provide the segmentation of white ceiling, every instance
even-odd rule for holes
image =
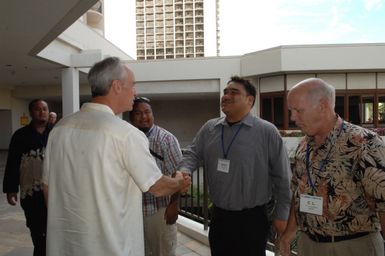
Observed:
[[[0,87],[13,88],[17,86],[52,85],[60,85],[61,81],[61,65],[47,61],[35,56],[51,42],[97,2],[97,0],[36,0],[32,1],[18,0],[12,0],[10,1],[2,1],[0,11]]]

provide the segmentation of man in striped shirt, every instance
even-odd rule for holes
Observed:
[[[174,256],[176,247],[177,239],[176,221],[178,216],[178,203],[179,193],[171,196],[159,197],[154,197],[151,193],[146,192],[143,195],[144,232],[145,242],[145,252],[146,256]],[[149,99],[142,97],[137,97],[134,101],[133,109],[130,113],[130,120],[133,125],[146,134],[149,141],[150,152],[154,157],[159,168],[164,175],[171,176],[176,172],[178,164],[182,159],[182,155],[178,141],[175,136],[166,130],[154,124],[154,118]]]

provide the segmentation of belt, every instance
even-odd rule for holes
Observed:
[[[332,242],[336,242],[354,239],[365,236],[369,234],[369,232],[359,232],[361,233],[350,234],[352,235],[336,236],[322,236],[322,235],[306,233],[308,237],[312,240],[316,242],[327,243]]]

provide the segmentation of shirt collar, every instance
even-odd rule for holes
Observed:
[[[325,140],[325,143],[322,145],[326,145],[334,142],[339,136],[343,131],[340,129],[343,129],[342,125],[344,122],[342,118],[337,115],[336,116],[336,120],[335,124],[333,128],[329,133]],[[315,147],[315,143],[314,138],[313,136],[306,136],[306,140],[308,144],[312,147]]]
[[[254,118],[250,112],[237,124],[243,124],[252,127],[253,125],[253,118]],[[225,117],[223,117],[218,119],[214,126],[222,125],[227,126],[228,126],[228,124]]]
[[[154,130],[155,129],[155,125],[151,125],[153,126],[145,133],[147,137],[151,137],[150,136]]]
[[[86,103],[84,103],[81,108],[81,111],[97,111],[109,113],[113,115],[115,115],[115,114],[112,109],[108,106],[104,104],[88,102]]]

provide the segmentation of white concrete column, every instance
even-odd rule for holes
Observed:
[[[219,103],[219,111],[220,117],[226,116],[225,115],[221,110],[220,101],[223,95],[224,95],[223,90],[227,87],[227,83],[229,80],[229,78],[227,77],[223,77],[219,78],[219,97],[220,95],[219,100],[220,98]]]
[[[63,117],[79,110],[79,71],[75,68],[64,68],[66,69],[62,69],[62,99]]]
[[[260,116],[260,90],[259,79],[253,78],[249,79],[256,88],[256,97],[254,106],[251,110],[251,113],[255,116]]]

